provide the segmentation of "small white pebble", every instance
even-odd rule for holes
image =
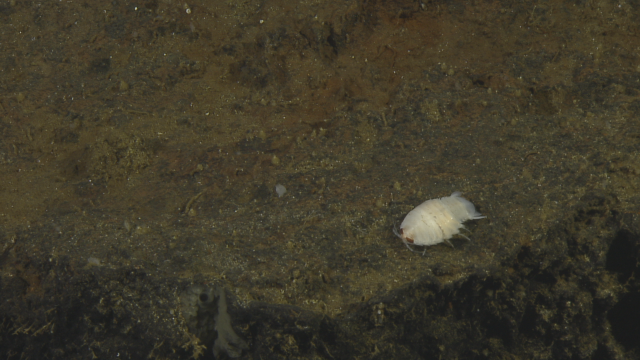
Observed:
[[[282,197],[286,192],[286,187],[280,184],[278,184],[275,186],[275,190],[278,195],[278,197]]]

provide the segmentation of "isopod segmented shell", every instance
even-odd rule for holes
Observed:
[[[415,251],[408,245],[428,246],[446,242],[450,245],[453,245],[448,241],[451,237],[460,233],[460,229],[465,227],[462,223],[468,220],[472,220],[486,218],[476,211],[475,206],[469,201],[461,196],[461,192],[454,192],[448,197],[444,197],[437,199],[427,200],[408,213],[400,226],[400,231],[398,232],[394,229],[395,234],[402,239],[405,244],[410,250]]]

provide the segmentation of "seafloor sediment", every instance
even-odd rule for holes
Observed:
[[[229,357],[252,358],[437,358],[640,359],[640,281],[639,109],[640,105],[639,7],[635,3],[405,2],[348,1],[337,4],[267,1],[224,2],[124,1],[81,3],[8,1],[0,5],[0,92],[0,297],[0,351],[6,359],[164,358],[169,359]],[[408,211],[427,199],[446,196],[460,190],[487,219],[467,222],[470,240],[454,237],[453,248],[441,244],[427,248],[426,255],[410,252],[392,232]]]

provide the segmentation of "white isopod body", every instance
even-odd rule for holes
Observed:
[[[400,226],[399,232],[394,229],[394,233],[401,239],[410,250],[415,251],[409,245],[429,246],[445,242],[453,246],[449,240],[453,236],[460,233],[460,229],[464,228],[463,221],[486,218],[477,211],[472,203],[466,199],[462,197],[460,192],[453,192],[451,196],[428,200],[418,206],[408,213]]]

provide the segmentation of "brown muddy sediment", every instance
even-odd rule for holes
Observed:
[[[273,2],[183,3],[168,1],[41,4],[13,1],[0,6],[4,55],[0,61],[0,153],[1,325],[0,347],[7,358],[166,358],[211,357],[219,297],[199,297],[224,287],[234,332],[249,344],[240,353],[246,358],[639,358],[638,293],[639,222],[638,98],[637,7],[632,4],[586,3],[349,2],[340,4]],[[425,257],[409,252],[391,230],[407,212],[426,199],[446,196],[457,189],[488,218],[468,223],[471,241],[454,237],[455,248],[440,245],[428,248]],[[279,183],[288,189],[281,198],[274,189]]]

